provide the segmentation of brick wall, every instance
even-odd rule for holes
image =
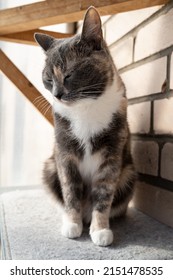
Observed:
[[[173,226],[173,222],[171,212],[173,215],[173,115],[173,58],[171,59],[173,48],[173,34],[172,30],[173,22],[173,0],[165,6],[160,6],[111,16],[106,18],[103,23],[104,36],[110,48],[111,53],[127,89],[127,96],[129,104],[128,109],[128,115],[129,123],[132,135],[132,151],[136,168],[139,173],[139,179],[134,200],[135,206],[169,225]],[[166,217],[169,213],[171,218]]]

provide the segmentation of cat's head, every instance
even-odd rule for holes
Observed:
[[[94,7],[90,7],[87,11],[84,20],[82,33],[71,38],[61,39],[56,39],[47,35],[36,33],[35,38],[38,43],[43,49],[46,55],[46,64],[43,73],[43,82],[45,86],[53,95],[56,101],[68,104],[72,104],[80,101],[84,99],[96,99],[104,93],[106,87],[112,83],[114,74],[114,65],[105,42],[103,38],[100,17],[97,11]]]

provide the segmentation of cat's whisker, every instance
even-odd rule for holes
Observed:
[[[92,88],[99,87],[97,86],[105,85],[105,83],[99,83],[95,84],[92,84],[87,86],[81,87],[77,90],[79,91],[84,90],[87,89],[85,90]]]
[[[42,98],[43,96],[44,95],[40,95],[36,97],[34,101],[36,101],[38,99]]]
[[[102,83],[89,84],[91,85],[84,86],[85,88],[93,86],[104,85],[106,83],[100,82]]]
[[[41,108],[42,104],[43,104],[47,101],[44,99],[42,99],[38,101],[33,104],[39,108]]]
[[[81,94],[95,93],[102,93],[102,91],[85,91],[81,92]]]
[[[41,111],[44,110],[45,106],[50,103],[42,96],[38,96],[34,101],[34,105],[38,107]]]
[[[51,108],[53,106],[49,105],[48,106],[44,113],[42,114],[46,115]]]
[[[49,107],[49,105],[46,101],[45,103],[43,103],[41,108],[39,109],[43,112],[47,107],[48,105]],[[51,105],[50,104],[50,106],[51,106]]]
[[[49,104],[45,101],[46,102],[42,102],[42,105],[41,103],[39,108],[42,113]]]
[[[43,103],[39,108],[41,112],[43,112],[47,105],[47,103]]]
[[[42,96],[38,96],[38,98],[37,96],[33,102],[33,104],[35,104],[42,100],[44,100],[46,99]]]
[[[41,99],[43,100],[40,100],[38,105],[40,105],[45,102],[47,101],[45,99]],[[37,101],[37,103],[38,103],[38,102]]]
[[[92,93],[93,95],[95,93],[100,94],[103,92],[101,91],[79,91],[78,93],[77,91],[77,95],[75,91],[74,94],[72,91],[70,94],[70,98],[71,100],[74,96],[76,100],[77,99],[80,99],[80,97],[86,97],[86,98],[90,96],[87,94],[91,94],[91,96],[93,97]]]
[[[37,96],[34,100],[35,103],[38,99],[42,98],[42,96]]]

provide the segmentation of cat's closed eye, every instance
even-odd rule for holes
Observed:
[[[46,80],[47,82],[52,84],[53,82],[53,80],[52,79],[48,79]]]
[[[72,74],[69,74],[65,76],[64,79],[64,86],[67,87],[69,86],[72,78]]]
[[[53,86],[53,79],[50,77],[48,77],[44,76],[43,78],[43,82],[46,88],[47,89],[51,91]]]
[[[72,75],[70,73],[68,76],[67,74],[64,78],[64,82],[67,82],[70,78]]]

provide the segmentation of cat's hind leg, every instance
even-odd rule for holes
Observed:
[[[133,164],[128,164],[130,165],[125,166],[120,176],[120,178],[115,191],[113,200],[110,214],[110,218],[119,217],[123,216],[126,212],[129,202],[131,199],[133,194],[135,182],[137,176],[133,166]]]
[[[50,158],[45,161],[43,171],[43,182],[44,184],[48,189],[55,197],[62,206],[64,202],[61,188],[60,183],[59,177],[57,172],[56,163],[54,156],[53,154]]]

